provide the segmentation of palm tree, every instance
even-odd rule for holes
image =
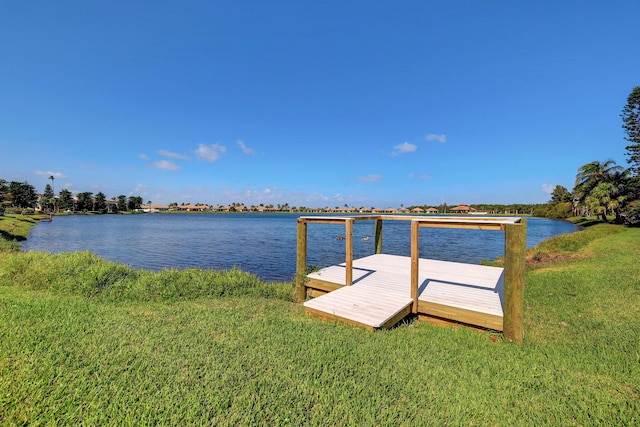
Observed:
[[[621,221],[619,208],[626,198],[622,192],[622,186],[618,184],[607,182],[602,182],[595,187],[590,193],[586,199],[587,204],[592,211],[602,216],[602,221],[607,222],[606,212],[613,212],[616,216],[616,223]]]
[[[615,213],[617,222],[621,220],[619,209],[625,198],[625,187],[629,171],[618,165],[613,160],[609,160],[603,163],[598,161],[591,162],[580,167],[577,174],[574,192],[578,203],[583,202],[591,210],[598,215],[602,215],[603,222],[607,222],[606,213],[609,211]]]
[[[596,186],[602,182],[612,182],[615,176],[623,173],[624,169],[623,167],[616,165],[615,160],[608,160],[604,162],[594,161],[586,164],[580,167],[577,174],[574,188],[574,192],[580,201],[584,201],[589,194]]]

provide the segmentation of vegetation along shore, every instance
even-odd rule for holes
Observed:
[[[292,302],[292,283],[262,283],[254,276],[237,270],[218,272],[195,269],[147,272],[104,261],[87,252],[52,255],[19,251],[19,241],[27,236],[34,219],[17,215],[0,216],[0,419],[4,425],[78,424],[125,425],[154,424],[263,425],[634,425],[640,424],[640,265],[640,229],[599,222],[576,233],[555,237],[528,251],[524,347],[507,344],[499,334],[413,322],[388,331],[372,333],[345,325],[306,318],[302,307]]]

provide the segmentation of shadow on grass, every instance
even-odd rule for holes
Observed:
[[[0,235],[4,240],[11,241],[25,241],[26,237],[19,235],[15,235],[11,233],[4,230],[0,230]]]
[[[585,218],[575,218],[572,222],[577,225],[584,227],[588,227],[599,224],[603,224],[604,222],[600,219],[584,217]]]

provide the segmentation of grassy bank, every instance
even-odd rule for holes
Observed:
[[[25,240],[31,228],[38,222],[40,218],[36,217],[17,215],[0,215],[0,251],[15,250],[19,250],[20,246],[18,242]]]
[[[103,261],[88,253],[52,255],[0,251],[0,419],[4,425],[40,424],[141,425],[150,424],[275,425],[639,425],[640,416],[640,230],[598,224],[583,231],[549,240],[530,252],[525,307],[526,334],[524,347],[507,344],[498,335],[411,322],[390,331],[371,333],[340,324],[308,319],[300,306],[289,301],[291,284],[265,284],[242,272],[218,273],[194,270],[154,273],[137,271]]]

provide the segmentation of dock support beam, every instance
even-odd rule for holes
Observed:
[[[353,281],[353,231],[354,219],[347,219],[345,222],[345,246],[346,260],[345,265],[346,269],[345,286],[351,286]]]
[[[382,254],[382,231],[383,223],[382,219],[376,219],[375,222],[375,253],[378,254]]]
[[[524,335],[524,302],[525,280],[526,236],[527,228],[525,218],[519,223],[505,225],[505,235],[504,300],[503,323],[503,334],[506,339],[519,345],[523,345]]]
[[[306,285],[305,283],[306,279],[307,257],[307,222],[298,219],[297,226],[297,252],[295,298],[296,302],[303,302],[306,298]]]
[[[418,298],[419,262],[419,234],[420,224],[416,221],[411,221],[411,293],[411,297],[413,301],[412,306],[412,314],[418,314]]]

